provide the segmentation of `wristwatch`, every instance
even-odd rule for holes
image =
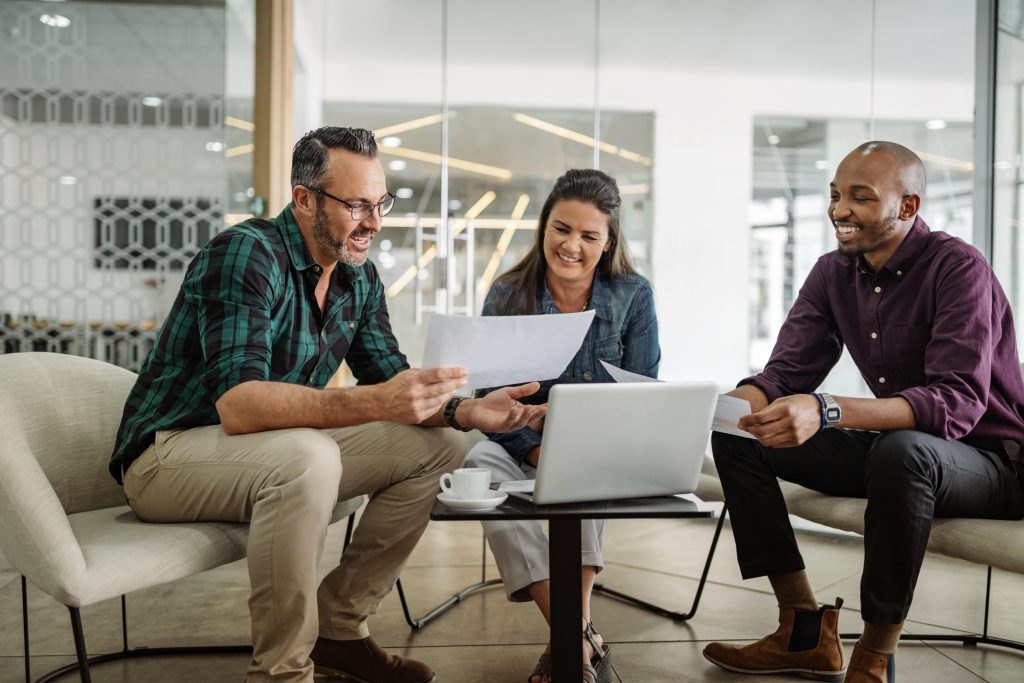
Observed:
[[[822,430],[837,427],[841,419],[842,415],[841,407],[831,394],[823,392],[817,395],[821,404],[822,412]]]
[[[443,415],[445,420],[449,426],[458,431],[467,432],[472,430],[472,427],[464,427],[457,422],[455,415],[457,408],[462,401],[466,400],[467,397],[452,396],[446,403]]]

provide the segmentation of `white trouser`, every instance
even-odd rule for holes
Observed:
[[[550,578],[548,541],[539,521],[533,520],[498,522],[482,522],[483,529],[495,559],[510,601],[527,601],[531,598],[526,590],[531,584]],[[519,465],[502,446],[492,441],[477,442],[466,457],[464,467],[488,468],[492,473],[492,482],[535,479],[537,470],[529,464]],[[601,548],[608,520],[581,520],[582,566],[595,566],[600,571],[603,567]]]

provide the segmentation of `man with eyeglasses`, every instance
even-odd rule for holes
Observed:
[[[274,220],[250,220],[214,236],[190,264],[180,291],[128,399],[110,465],[136,515],[148,522],[235,521],[249,523],[248,559],[253,653],[246,681],[312,681],[314,670],[365,683],[425,683],[435,676],[425,663],[385,653],[370,637],[366,621],[392,587],[426,525],[440,475],[456,467],[465,453],[454,431],[426,427],[512,431],[543,415],[545,408],[523,405],[516,400],[537,390],[536,383],[504,390],[475,401],[451,396],[466,380],[463,368],[412,370],[391,331],[381,279],[366,254],[393,204],[371,131],[327,126],[307,134],[295,145],[292,163],[292,201]],[[340,563],[317,585],[317,565],[336,501],[364,495],[371,497]],[[354,388],[325,387],[344,359],[359,383]]]

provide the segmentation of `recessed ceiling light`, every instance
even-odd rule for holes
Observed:
[[[998,170],[1004,170],[1008,169],[1012,167],[1012,163],[1009,161],[995,161],[994,164],[994,168]]]
[[[74,176],[61,176],[59,179],[59,183],[62,185],[75,185],[77,182],[77,178]]]
[[[769,135],[767,138],[767,142],[771,145],[775,145],[779,144],[780,140],[779,136],[772,134],[774,135]]]
[[[828,167],[828,162],[825,160],[816,160],[814,163],[815,168],[818,170],[826,170]]]
[[[407,162],[403,160],[399,159],[393,159],[388,164],[388,169],[395,171],[400,171],[405,170],[407,166]]]
[[[402,142],[401,138],[394,136],[388,136],[381,139],[381,144],[386,147],[400,147]]]
[[[414,193],[411,188],[404,187],[396,190],[395,194],[397,198],[404,199],[408,199],[412,197]]]
[[[142,105],[149,107],[158,107],[162,104],[162,100],[160,97],[152,96],[147,96],[142,99]]]
[[[226,145],[224,142],[216,141],[210,141],[206,143],[205,147],[208,152],[222,152],[226,149]]]
[[[391,250],[393,245],[392,241],[388,239],[383,239],[379,244],[379,248],[381,252],[386,252]]]
[[[56,28],[67,28],[71,23],[69,18],[65,16],[57,14],[44,14],[39,17],[41,22],[48,26]]]
[[[925,127],[930,130],[940,130],[945,129],[947,125],[946,120],[936,119],[934,120],[930,120],[925,123]]]

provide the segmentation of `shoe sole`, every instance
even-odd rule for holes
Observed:
[[[765,670],[752,670],[734,666],[715,659],[703,652],[705,658],[710,662],[726,670],[738,673],[753,675],[792,675],[815,680],[826,681],[834,683],[841,683],[845,678],[845,671],[823,671],[801,668],[788,668]]]
[[[318,664],[314,662],[314,675],[328,676],[335,679],[352,683],[378,683],[378,681],[363,678],[347,672],[325,665]],[[436,673],[427,678],[414,683],[431,683],[436,680]]]

